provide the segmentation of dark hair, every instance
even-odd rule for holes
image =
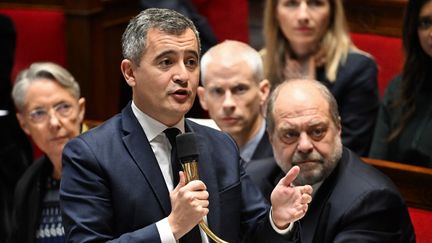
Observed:
[[[405,126],[412,117],[416,109],[415,102],[416,97],[426,82],[430,82],[432,79],[432,59],[423,49],[420,43],[418,32],[419,16],[422,7],[431,0],[410,0],[407,5],[404,18],[402,38],[403,42],[403,47],[405,55],[405,61],[402,69],[400,90],[396,94],[396,100],[390,105],[394,107],[401,107],[402,113],[399,125],[391,131],[388,137],[389,141],[393,140],[398,137],[403,130]]]
[[[137,65],[139,65],[142,55],[147,45],[147,34],[150,29],[156,29],[171,35],[179,35],[183,33],[188,29],[191,29],[194,33],[197,39],[198,45],[198,51],[200,51],[200,41],[198,32],[194,24],[190,19],[175,11],[168,9],[149,8],[138,14],[138,15],[131,19],[125,31],[122,36],[122,53],[124,58],[132,61]]]

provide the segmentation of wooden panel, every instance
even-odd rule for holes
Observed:
[[[88,119],[105,120],[119,112],[123,105],[132,97],[129,95],[124,95],[123,91],[128,92],[128,88],[125,88],[125,83],[120,70],[120,63],[122,59],[121,50],[121,36],[131,18],[140,12],[140,8],[137,1],[130,1],[108,0],[104,1],[94,0],[65,0],[65,12],[67,20],[67,33],[68,65],[71,71],[76,77],[82,87],[83,94],[86,98],[87,102],[86,104],[87,108],[86,116]]]
[[[344,3],[347,17],[351,31],[355,32],[379,34],[389,36],[394,36],[399,37],[401,34],[404,10],[408,0],[345,0]]]
[[[119,112],[126,102],[131,99],[131,90],[125,83],[120,71],[120,63],[122,59],[121,50],[121,36],[131,18],[140,12],[139,0],[43,0],[8,0],[0,2],[0,7],[9,8],[31,9],[35,11],[42,9],[59,9],[65,12],[66,58],[66,67],[81,85],[82,94],[86,99],[86,119],[104,120]]]
[[[410,165],[388,161],[371,159],[369,158],[363,158],[363,160],[377,168],[389,177],[391,178],[398,188],[406,202],[408,206],[430,210],[432,210],[432,169],[428,168]]]
[[[0,4],[2,6],[13,7],[15,6],[20,7],[41,8],[62,8],[64,5],[64,0],[2,0]]]

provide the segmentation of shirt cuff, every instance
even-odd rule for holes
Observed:
[[[167,218],[164,218],[156,223],[156,226],[158,230],[160,238],[162,243],[176,243],[176,241],[173,234]]]
[[[271,206],[269,215],[270,223],[272,227],[278,234],[285,235],[291,232],[292,228],[293,230],[294,223],[290,223],[288,227],[285,229],[279,229],[274,223],[272,217],[272,208]]]

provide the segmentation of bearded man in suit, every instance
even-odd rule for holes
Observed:
[[[314,192],[309,209],[304,218],[300,220],[302,242],[311,243],[372,242],[415,242],[413,227],[404,201],[394,185],[388,178],[376,169],[365,163],[354,153],[341,144],[341,124],[336,101],[327,88],[318,81],[310,80],[291,80],[284,82],[277,87],[269,98],[266,117],[267,121],[269,137],[274,153],[274,159],[266,159],[247,167],[247,172],[262,191],[266,198],[273,200],[272,190],[277,185],[277,181],[282,177],[294,166],[300,167],[300,173],[293,182],[294,186],[312,185]]]

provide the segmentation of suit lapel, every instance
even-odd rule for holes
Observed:
[[[327,231],[322,227],[326,227],[329,215],[328,208],[328,201],[332,193],[335,186],[337,175],[338,177],[338,170],[340,166],[338,165],[326,180],[325,180],[316,193],[313,198],[307,213],[304,218],[300,220],[302,227],[302,236],[303,242],[323,242],[325,238],[324,233]]]
[[[273,157],[273,151],[268,137],[268,133],[266,132],[265,132],[259,142],[251,158],[251,160],[263,159],[266,158]]]
[[[155,156],[149,142],[138,121],[134,115],[129,104],[122,112],[123,118],[123,128],[125,132],[123,137],[123,141],[125,146],[136,164],[149,184],[163,211],[166,216],[171,212],[171,207],[168,189],[167,188],[161,171]]]

